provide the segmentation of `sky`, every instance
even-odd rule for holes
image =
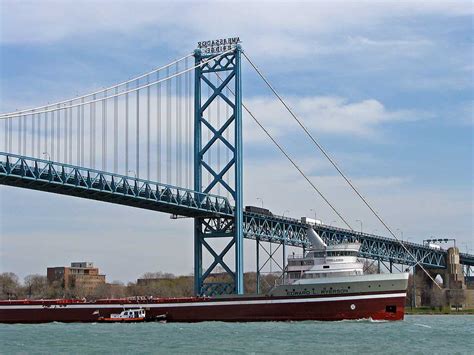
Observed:
[[[198,41],[239,36],[246,54],[256,63],[308,127],[397,234],[414,243],[430,237],[455,238],[462,251],[474,252],[473,125],[473,3],[469,1],[365,1],[261,2],[61,1],[0,1],[0,113],[57,101],[122,81],[192,52]],[[170,220],[168,215],[122,206],[2,186],[0,190],[0,272],[14,271],[21,277],[35,273],[45,274],[47,266],[68,265],[71,261],[92,260],[107,276],[107,280],[133,281],[145,272],[156,271],[190,275],[193,267],[192,220]],[[279,141],[283,143],[316,185],[338,208],[354,228],[360,228],[360,219],[364,232],[389,235],[311,144],[245,61],[243,75],[243,100]],[[244,115],[244,204],[261,204],[275,213],[296,217],[317,215],[324,223],[344,226],[248,117]],[[245,271],[255,271],[254,242],[245,241]]]

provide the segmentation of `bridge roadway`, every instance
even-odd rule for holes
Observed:
[[[190,217],[208,217],[233,218],[233,208],[226,197],[202,193],[187,189],[131,177],[35,158],[0,152],[0,184],[1,184],[102,201]],[[324,225],[314,225],[313,229],[329,244],[357,241],[361,243],[361,257],[399,264],[413,264],[413,259],[395,239]],[[305,234],[308,225],[297,219],[244,212],[244,234],[245,238],[306,248],[310,245]],[[403,242],[406,247],[424,267],[441,268],[446,267],[447,251],[430,248],[416,243]],[[461,264],[474,267],[474,255],[460,253]]]

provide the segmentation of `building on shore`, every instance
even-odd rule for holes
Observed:
[[[49,283],[60,282],[65,289],[79,288],[87,292],[91,292],[101,285],[105,285],[106,281],[106,275],[100,273],[98,268],[94,267],[93,262],[72,262],[70,267],[65,266],[59,267],[47,267],[47,279]]]

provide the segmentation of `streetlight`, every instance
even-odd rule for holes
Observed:
[[[314,212],[315,221],[316,219],[317,221],[317,217],[316,210],[315,209],[310,209],[310,211]]]
[[[136,180],[137,178],[137,176],[135,170],[130,170],[126,171],[129,173],[133,173]]]
[[[256,200],[260,200],[261,201],[262,209],[264,206],[264,202],[262,198],[258,197],[257,196]]]
[[[396,231],[399,231],[401,239],[402,243],[403,241],[403,231],[402,231],[398,228],[397,227]]]
[[[46,160],[51,161],[51,158],[49,153],[47,152],[43,152],[42,154],[46,157],[44,158],[49,158]]]
[[[285,210],[283,213],[282,217],[284,217],[286,212],[289,212],[287,213],[291,212],[289,210]]]
[[[363,224],[362,220],[357,219],[356,222],[360,222],[361,228],[361,235],[363,232]]]

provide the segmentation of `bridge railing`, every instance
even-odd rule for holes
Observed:
[[[206,215],[233,216],[233,209],[227,198],[220,196],[198,192],[188,189],[117,174],[35,158],[0,152],[0,183],[21,185],[35,189],[89,198],[98,199],[93,193],[100,194],[103,200],[122,204],[126,201],[117,199],[118,196],[129,198],[128,203],[135,206],[184,215],[192,214],[193,216],[199,211]],[[110,201],[106,198],[110,196]]]
[[[244,212],[244,233],[246,238],[275,243],[284,243],[287,245],[302,247],[307,247],[310,245],[307,239],[306,234],[307,225],[296,219],[248,212]]]

